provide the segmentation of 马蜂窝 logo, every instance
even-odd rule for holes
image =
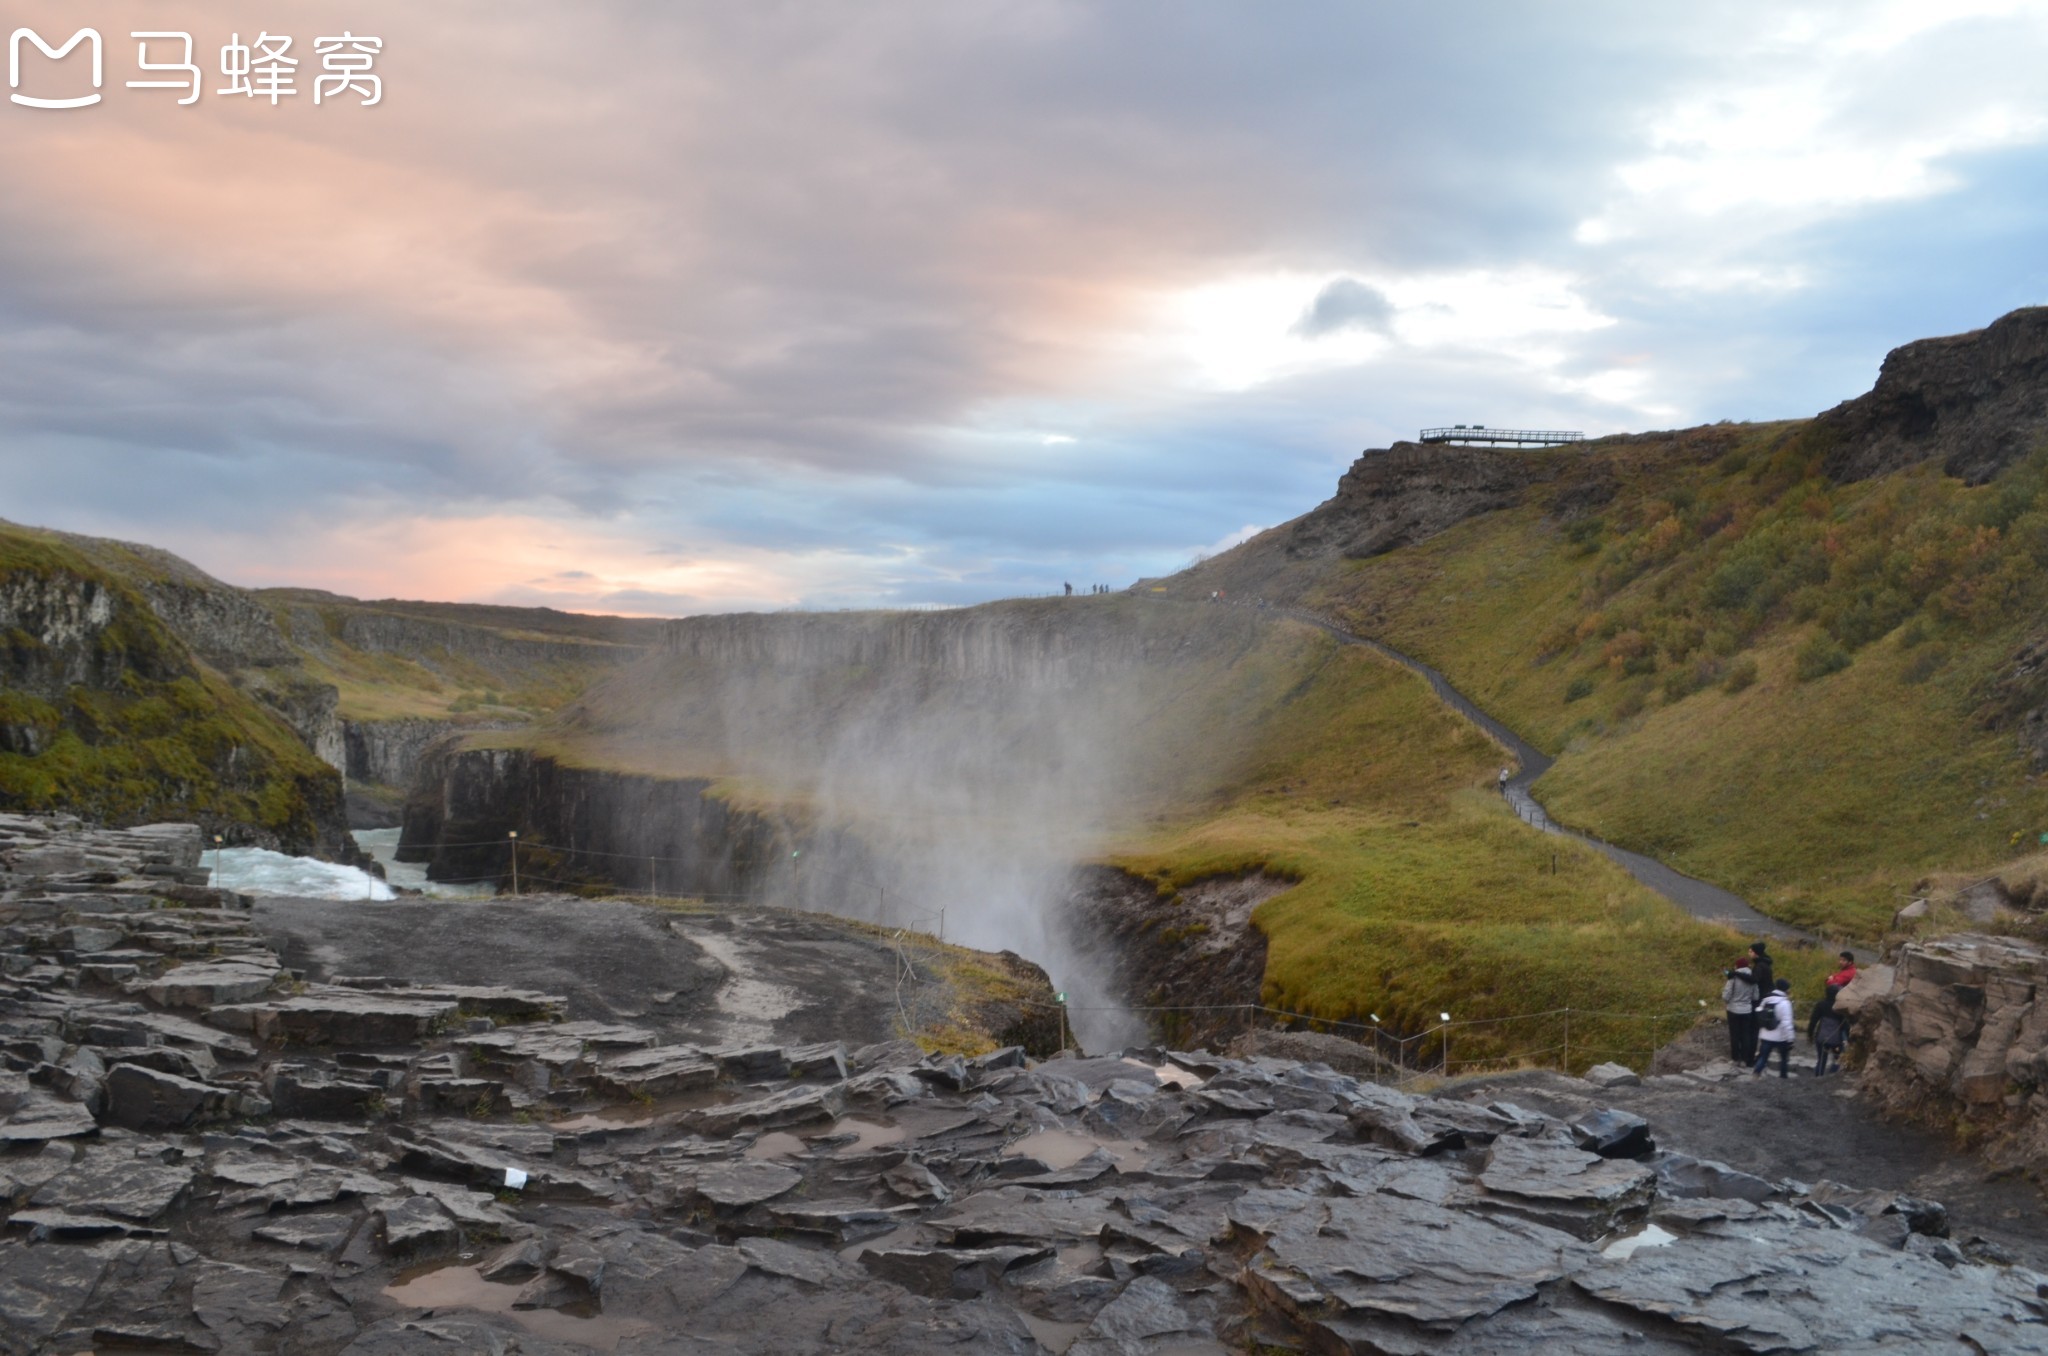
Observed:
[[[9,80],[10,98],[13,103],[37,108],[54,109],[79,108],[100,103],[104,69],[101,36],[94,28],[80,28],[60,47],[53,48],[33,29],[22,27],[13,31],[9,43]],[[31,44],[52,61],[60,61],[82,43],[89,43],[91,56],[91,93],[70,98],[44,98],[21,93],[22,76],[21,61],[24,45]]]
[[[91,27],[78,29],[60,46],[53,46],[34,30],[23,26],[13,31],[9,45],[9,90],[12,103],[38,109],[77,109],[101,103],[105,63],[101,32]],[[263,31],[247,44],[238,31],[220,49],[219,70],[227,82],[213,90],[216,95],[268,101],[273,107],[300,94],[299,69],[303,58],[292,54],[295,38]],[[382,77],[373,69],[384,48],[380,37],[344,33],[313,38],[310,54],[319,61],[319,71],[310,71],[314,106],[355,94],[360,107],[373,106],[383,101]],[[195,59],[194,38],[186,32],[140,31],[128,35],[136,44],[136,72],[161,78],[125,80],[126,89],[186,91],[178,106],[197,105],[203,93],[203,74]],[[30,46],[56,64],[84,45],[90,49],[92,92],[63,97],[23,94],[23,52]]]

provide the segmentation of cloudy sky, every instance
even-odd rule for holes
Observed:
[[[1236,3],[1167,0],[806,0],[302,0],[7,0],[0,16],[57,44],[84,23],[105,35],[104,99],[85,109],[0,109],[0,517],[166,545],[232,582],[644,613],[964,602],[1156,574],[1313,506],[1357,453],[1444,421],[1616,431],[1812,413],[1867,388],[1886,349],[1915,337],[1966,330],[2048,295],[2048,4]],[[222,45],[290,35],[298,95],[271,102],[220,93]],[[313,104],[317,37],[381,37],[382,102],[344,93]],[[204,93],[132,88],[143,30],[190,32]],[[24,47],[19,93],[56,98],[90,88],[84,47],[58,65]]]

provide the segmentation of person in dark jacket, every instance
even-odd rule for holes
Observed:
[[[1851,1015],[1838,1009],[1836,1003],[1843,986],[1830,983],[1822,1000],[1815,1007],[1809,1018],[1808,1035],[1816,1050],[1815,1077],[1828,1073],[1831,1060],[1835,1072],[1841,1072],[1841,1054],[1845,1047],[1852,1019]]]
[[[1760,995],[1767,997],[1773,992],[1775,986],[1773,961],[1768,953],[1766,942],[1760,939],[1751,945],[1749,963],[1753,981],[1757,986]]]
[[[1756,1039],[1756,1009],[1761,996],[1745,958],[1738,961],[1735,967],[1724,972],[1724,986],[1721,996],[1727,1018],[1731,1060],[1744,1066],[1754,1060]]]

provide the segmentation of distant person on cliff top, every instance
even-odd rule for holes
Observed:
[[[1758,1021],[1759,1050],[1752,1068],[1753,1075],[1762,1077],[1774,1052],[1778,1055],[1781,1078],[1789,1078],[1789,1060],[1792,1047],[1796,1039],[1796,1026],[1792,1001],[1789,996],[1789,980],[1775,980],[1773,990],[1764,998]]]
[[[1498,791],[1505,797],[1511,777],[1511,768],[1504,766],[1498,774],[1497,783]]]
[[[1064,589],[1064,595],[1070,597],[1073,595],[1073,587],[1069,581],[1063,585]]]
[[[1745,1066],[1753,1062],[1756,1052],[1756,1010],[1760,995],[1745,958],[1738,961],[1735,967],[1724,972],[1724,985],[1721,996],[1726,1013],[1730,1044],[1730,1057],[1733,1062]]]
[[[1768,996],[1774,989],[1774,964],[1764,941],[1758,940],[1751,945],[1749,963],[1753,980],[1757,986],[1760,994]]]
[[[1840,1072],[1842,1051],[1845,1047],[1852,1018],[1850,1014],[1837,1009],[1836,1003],[1842,987],[1830,982],[1826,989],[1824,998],[1817,1004],[1809,1018],[1808,1035],[1816,1050],[1815,1077],[1823,1076],[1828,1073],[1831,1059],[1836,1073]]]
[[[1843,966],[1827,979],[1828,986],[1835,989],[1845,988],[1857,978],[1859,971],[1852,952],[1844,951],[1838,954]]]

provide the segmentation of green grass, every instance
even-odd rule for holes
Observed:
[[[1634,467],[1598,520],[1557,523],[1539,502],[1473,519],[1419,546],[1337,568],[1309,597],[1312,604],[1434,664],[1484,706],[1559,759],[1537,789],[1557,818],[1739,891],[1772,915],[1813,928],[1874,938],[1915,881],[1932,870],[1987,867],[2048,826],[2048,788],[2028,775],[2010,730],[1985,717],[1990,686],[2048,605],[2048,456],[2036,455],[1985,487],[1967,488],[1925,467],[1843,487],[1816,480],[1801,425],[1751,429],[1713,461],[1664,458]]]
[[[1262,868],[1298,882],[1254,914],[1269,943],[1264,992],[1268,1005],[1333,1021],[1363,1020],[1375,1012],[1390,1031],[1427,1030],[1446,1009],[1461,1023],[1569,1007],[1594,1012],[1658,1015],[1663,1037],[1718,992],[1719,972],[1743,947],[1734,932],[1690,918],[1589,848],[1529,830],[1487,789],[1500,758],[1497,747],[1437,702],[1419,678],[1357,647],[1338,651],[1297,701],[1260,729],[1259,757],[1245,769],[1220,812],[1186,817],[1116,853],[1117,865],[1172,886]],[[1456,1031],[1453,1060],[1508,1059],[1559,1044],[1563,1026],[1554,1020]],[[1646,1020],[1585,1017],[1574,1019],[1573,1065],[1582,1068],[1608,1050],[1639,1063],[1654,1033]],[[1788,973],[1808,986],[1821,974],[1819,957],[1788,959]]]

